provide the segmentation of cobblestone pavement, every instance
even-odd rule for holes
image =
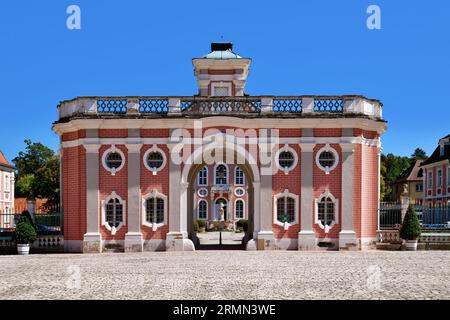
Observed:
[[[198,251],[194,252],[84,255],[62,254],[54,255],[0,256],[1,275],[0,280],[0,297],[6,299],[231,299],[450,299],[450,251],[388,252],[377,251],[363,252],[306,252],[284,251],[249,252],[241,251]]]

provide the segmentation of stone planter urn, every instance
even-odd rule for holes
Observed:
[[[17,251],[18,255],[27,255],[29,254],[30,246],[29,244],[17,244]]]
[[[417,239],[415,240],[405,240],[405,246],[407,251],[417,251],[418,240]]]

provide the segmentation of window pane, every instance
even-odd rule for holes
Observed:
[[[164,161],[163,159],[163,155],[160,152],[157,151],[149,153],[147,160],[147,163],[149,167],[153,169],[157,169],[161,167]]]
[[[122,163],[122,159],[121,155],[117,152],[110,152],[107,156],[105,161],[108,168],[112,169],[114,168],[116,169],[120,167]]]
[[[280,151],[278,162],[280,167],[283,168],[290,168],[293,166],[294,162],[294,156],[291,152],[287,151],[282,151],[281,153]]]
[[[147,222],[152,223],[154,222],[154,198],[148,198],[146,202],[146,218]]]
[[[335,158],[333,153],[328,151],[324,151],[320,154],[319,159],[319,163],[323,168],[329,167],[329,168],[333,166],[335,162]]]
[[[202,219],[206,219],[207,217],[207,204],[205,200],[203,200],[199,202],[199,218]]]
[[[287,206],[288,220],[289,218],[288,222],[291,223],[295,221],[295,200],[292,198],[288,197],[287,200]]]
[[[216,184],[218,185],[222,185],[227,183],[227,170],[225,166],[223,165],[218,165],[216,168]]]
[[[235,211],[235,215],[237,219],[242,219],[244,216],[244,202],[242,200],[238,200],[237,202],[236,200]]]
[[[163,223],[164,221],[164,200],[160,198],[157,198],[157,206],[156,210],[157,218],[156,222],[159,223]]]
[[[284,222],[285,220],[285,198],[283,197],[278,199],[277,200],[277,220],[281,222]]]
[[[243,185],[244,183],[244,174],[240,167],[236,167],[235,172],[235,184],[238,185]]]

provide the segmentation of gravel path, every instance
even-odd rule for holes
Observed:
[[[388,252],[379,251],[361,252],[311,252],[277,251],[254,252],[236,251],[199,251],[195,252],[82,255],[62,254],[54,255],[0,256],[0,296],[4,299],[450,299],[450,251]]]

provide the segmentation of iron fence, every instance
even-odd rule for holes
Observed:
[[[401,223],[401,204],[398,202],[381,202],[379,212],[379,223],[381,229],[393,229],[397,228]]]
[[[422,228],[427,229],[450,229],[450,205],[444,206],[431,205],[425,206],[415,203],[414,208]],[[401,204],[398,202],[380,202],[379,219],[380,229],[398,229],[402,222]]]
[[[38,235],[61,235],[63,230],[63,224],[61,211],[59,205],[53,205],[44,207],[34,214],[33,217],[34,217],[33,221]],[[16,226],[19,220],[22,213],[8,213],[0,212],[0,236],[9,236],[14,234]]]

